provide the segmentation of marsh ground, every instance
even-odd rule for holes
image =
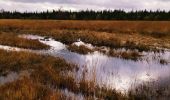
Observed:
[[[100,46],[107,46],[113,48],[117,48],[124,47],[132,49],[136,48],[142,50],[146,50],[155,49],[155,47],[166,48],[170,48],[170,22],[164,21],[63,21],[41,20],[0,20],[0,31],[3,32],[11,32],[19,34],[36,34],[40,35],[51,36],[57,40],[61,41],[68,44],[77,41],[77,39],[80,39],[85,42]]]
[[[40,50],[45,49],[49,49],[50,47],[42,43],[37,40],[29,40],[18,36],[24,34],[31,34],[43,36],[50,37],[67,45],[70,51],[77,52],[77,53],[86,54],[90,52],[94,52],[96,50],[113,57],[120,57],[127,59],[135,60],[139,57],[141,57],[140,52],[147,51],[157,51],[164,48],[170,49],[170,22],[164,22],[124,21],[63,21],[41,20],[7,20],[3,19],[5,20],[0,20],[0,45],[4,45],[21,48],[28,49]],[[105,87],[100,87],[95,82],[95,76],[93,81],[88,81],[83,78],[77,82],[73,77],[62,73],[68,73],[77,70],[77,65],[67,62],[63,59],[58,57],[53,57],[49,55],[42,55],[34,53],[20,51],[22,52],[0,50],[0,81],[4,81],[0,85],[0,99],[4,100],[7,99],[15,100],[22,99],[27,99],[31,100],[36,99],[56,100],[65,99],[73,100],[82,98],[90,100],[96,98],[100,99],[113,100],[137,100],[141,99],[144,100],[158,97],[158,98],[162,99],[162,97],[168,98],[169,94],[169,86],[156,88],[152,86],[144,84],[144,85],[136,87],[137,88],[130,91],[125,95],[119,92],[114,89],[109,89]],[[104,46],[110,49],[119,49],[123,48],[131,50],[138,50],[139,52],[116,52],[113,50],[107,52],[101,49]],[[97,46],[92,49],[90,49],[84,46],[77,46],[72,44],[78,41],[81,40],[92,45]],[[15,80],[11,81],[6,80],[11,73],[16,73],[16,77]],[[69,93],[63,91],[66,90],[76,95],[68,95]],[[159,60],[163,63],[165,61]],[[165,62],[169,63],[168,61]]]

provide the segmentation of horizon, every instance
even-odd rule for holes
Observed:
[[[11,11],[3,9],[4,8],[1,9],[0,7],[0,12],[10,12],[14,13],[12,12],[25,13],[35,13],[36,12],[37,13],[50,12],[50,13],[54,11],[68,12],[66,11],[71,12],[80,12],[85,11],[83,12],[90,11],[98,12],[107,11],[112,11],[110,12],[118,11],[122,11],[126,13],[135,12],[140,12],[144,11],[151,12],[158,12],[156,11],[160,12],[164,12],[169,13],[170,11],[170,10],[159,10],[161,9],[153,10],[149,10],[145,9],[141,10],[135,10],[131,9],[133,10],[127,10],[129,11],[122,9],[110,9],[96,10],[90,9],[86,8],[88,9],[76,10],[70,10],[72,9],[68,10],[70,9],[66,10],[60,8],[58,9],[48,9],[41,11],[29,11],[25,10],[27,11],[12,10]]]
[[[88,0],[81,1],[71,0],[56,0],[58,1],[52,0],[13,0],[1,0],[0,3],[0,9],[4,9],[5,11],[9,11],[28,12],[40,12],[49,10],[50,11],[59,9],[64,10],[78,11],[87,10],[87,9],[96,11],[109,10],[123,10],[127,12],[132,11],[139,11],[144,10],[151,11],[149,10],[155,11],[159,10],[160,11],[169,11],[170,9],[170,1],[166,0],[149,0],[151,1],[144,0],[140,1],[136,0],[107,0],[103,1],[97,0],[92,1]]]

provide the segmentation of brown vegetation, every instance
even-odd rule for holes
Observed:
[[[28,49],[32,49],[36,50],[40,49],[38,50],[43,49],[47,49],[50,47],[46,45],[41,43],[37,40],[30,40],[18,37],[17,34],[10,33],[0,32],[0,43],[1,45],[5,45],[10,46],[23,48]]]
[[[129,89],[128,95],[129,99],[132,100],[168,100],[170,97],[170,85],[168,84],[165,85],[165,84],[158,85],[158,83],[156,83],[157,81],[155,82],[148,82],[141,84],[138,86],[130,90]],[[168,79],[169,81],[169,78]]]
[[[0,75],[6,75],[11,72],[19,72],[25,70],[31,70],[30,72],[30,76],[21,78],[20,79],[10,83],[6,83],[5,85],[0,85],[0,91],[4,91],[0,93],[0,98],[3,99],[15,99],[13,100],[21,99],[25,99],[29,100],[36,99],[42,99],[47,98],[47,100],[52,96],[54,99],[61,97],[63,98],[62,94],[58,92],[56,92],[56,89],[67,89],[72,92],[76,94],[81,93],[87,98],[95,96],[98,98],[104,98],[102,99],[113,98],[123,98],[120,93],[118,93],[114,90],[112,90],[104,88],[100,88],[96,85],[91,85],[96,83],[85,81],[87,80],[82,80],[78,83],[72,76],[68,76],[65,74],[61,74],[72,70],[77,67],[76,66],[71,64],[66,63],[65,61],[61,59],[48,56],[44,56],[35,54],[33,53],[19,52],[9,52],[1,50],[0,51],[0,57],[3,59],[0,59],[0,66],[1,64],[0,71]],[[93,91],[91,90],[93,87]]]
[[[40,30],[41,29],[46,31],[47,30],[59,29],[80,30],[88,30],[99,31],[110,32],[129,33],[144,32],[148,32],[152,33],[156,32],[165,33],[169,33],[170,31],[170,27],[169,29],[170,23],[167,21],[74,21],[76,20],[71,21],[55,20],[57,21],[49,20],[1,20],[0,25],[1,27],[2,25],[1,29],[6,29],[8,26],[8,30],[16,30],[16,32],[18,28],[22,29],[26,29],[31,30],[29,29]]]
[[[129,60],[135,60],[136,61],[142,57],[142,54],[140,52],[136,51],[118,51],[114,49],[109,49],[108,51],[104,50],[103,51],[100,47],[96,47],[92,49],[90,49],[87,47],[83,45],[78,46],[74,45],[69,45],[68,48],[68,50],[72,51],[70,52],[75,52],[80,54],[84,54],[93,53],[94,51],[98,51],[109,56],[113,57],[117,57],[122,58],[127,60],[131,59]]]
[[[60,99],[64,100],[65,96],[61,93],[58,91],[54,91],[47,87],[42,85],[39,83],[35,82],[29,78],[25,77],[22,78],[24,79],[19,80],[15,80],[17,81],[10,83],[5,84],[7,85],[1,86],[0,87],[0,93],[1,91],[0,98],[2,100],[38,100],[36,99],[43,100],[62,100]]]
[[[106,46],[111,48],[118,48],[137,49],[140,51],[154,50],[158,47],[163,48],[170,48],[170,27],[169,29],[170,23],[168,22],[149,22],[109,21],[111,22],[105,21],[57,21],[29,20],[0,20],[0,44],[19,47],[23,48],[40,49],[48,48],[49,47],[38,42],[38,40],[29,40],[17,37],[16,33],[21,34],[34,34],[48,36],[67,44],[71,44],[79,39],[87,43],[90,43],[96,46]],[[136,93],[130,90],[128,94],[129,98],[113,89],[108,89],[105,87],[98,87],[94,80],[88,81],[83,79],[78,82],[71,76],[65,74],[77,67],[76,65],[70,64],[63,60],[64,59],[56,58],[46,55],[40,55],[28,52],[9,52],[0,50],[0,76],[4,76],[11,72],[18,72],[26,70],[28,71],[31,70],[29,77],[23,77],[13,82],[2,85],[0,85],[0,99],[12,99],[16,100],[21,99],[21,100],[25,99],[29,100],[36,99],[44,99],[48,100],[65,99],[64,94],[59,90],[67,89],[72,92],[76,94],[81,93],[87,98],[91,98],[95,97],[100,99],[113,100],[119,100],[126,99],[135,100],[147,99],[148,88],[143,87],[136,87],[141,91]],[[140,53],[134,52],[129,52],[131,53],[123,52],[118,53],[112,50],[107,53],[109,55],[135,60],[142,55],[138,54]],[[78,48],[73,45],[69,49],[74,52],[79,52],[83,54],[94,51],[82,46]],[[165,64],[167,63],[163,60],[160,60],[160,63]],[[157,96],[157,93],[153,92],[152,96]],[[162,90],[155,90],[159,92]],[[155,89],[152,86],[151,89]]]
[[[83,45],[77,46],[73,44],[74,45],[70,45],[68,46],[68,50],[70,50],[72,52],[76,52],[80,54],[86,54],[94,52],[94,51],[90,49]]]
[[[63,95],[58,92],[52,92],[54,91],[50,89],[48,85],[43,84],[43,82],[47,82],[47,83],[54,78],[58,78],[62,79],[60,75],[58,74],[62,71],[72,70],[74,67],[74,65],[68,64],[63,60],[61,59],[48,56],[37,55],[37,54],[25,52],[9,52],[1,50],[0,51],[0,58],[1,56],[0,63],[1,67],[0,68],[0,75],[6,75],[11,72],[19,72],[25,70],[32,70],[30,76],[31,77],[24,77],[19,80],[13,81],[15,82],[4,84],[6,85],[1,85],[0,88],[1,93],[0,95],[0,99],[4,100],[8,99],[13,100],[23,99],[21,100],[28,99],[26,100],[40,99],[44,99],[48,100],[52,97],[53,98],[52,100],[60,99],[60,97],[63,98],[62,96]],[[42,79],[45,81],[40,81],[38,80]],[[43,76],[38,76],[41,75]]]
[[[124,48],[135,49],[133,48],[140,49],[141,51],[146,50],[155,50],[157,46],[158,47],[163,48],[170,48],[170,27],[169,29],[170,23],[168,22],[146,21],[57,21],[47,20],[49,21],[41,20],[0,20],[0,31],[6,31],[18,33],[25,33],[42,35],[46,36],[50,36],[56,39],[65,43],[70,44],[76,41],[80,38],[82,41],[93,44],[93,45],[102,46],[107,46],[113,48],[119,48],[126,47]],[[133,45],[129,44],[129,42],[134,44]]]
[[[164,59],[160,59],[160,64],[165,65],[167,65],[169,62],[168,61]]]
[[[1,67],[0,68],[0,75],[6,75],[11,72],[20,72],[26,70],[31,70],[30,72],[30,76],[25,76],[13,82],[7,83],[3,85],[0,85],[0,99],[4,100],[7,99],[14,99],[12,100],[23,99],[31,100],[34,99],[42,99],[49,100],[62,99],[62,100],[66,98],[66,95],[60,92],[62,91],[59,90],[67,89],[72,92],[76,94],[81,93],[88,99],[93,99],[94,95],[97,98],[104,99],[113,100],[136,100],[140,99],[144,100],[150,96],[155,96],[158,94],[154,92],[151,94],[146,94],[148,93],[145,87],[137,87],[137,89],[140,89],[140,93],[139,91],[135,92],[131,91],[128,94],[129,97],[120,93],[113,89],[108,89],[105,87],[100,87],[95,83],[95,79],[94,81],[88,81],[83,78],[78,83],[72,76],[68,76],[62,73],[67,73],[67,71],[71,71],[75,68],[77,68],[75,65],[69,64],[64,61],[64,60],[57,58],[56,58],[49,56],[45,56],[32,53],[24,52],[9,52],[1,50],[0,51],[0,58],[1,56],[0,63]],[[149,88],[154,90],[155,91],[163,92],[165,91],[160,89],[156,90],[152,87]],[[159,95],[160,97],[164,95]]]
[[[125,59],[129,60],[128,59],[132,60],[136,60],[135,61],[139,59],[139,58],[143,56],[138,52],[136,51],[132,51],[126,52],[128,51],[116,52],[115,50],[111,50],[106,54],[109,56],[115,57],[119,57]]]

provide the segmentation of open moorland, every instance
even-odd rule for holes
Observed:
[[[0,31],[3,32],[11,32],[19,34],[36,34],[40,35],[51,36],[55,39],[63,42],[67,44],[77,41],[79,38],[83,41],[89,43],[99,46],[107,46],[112,48],[119,47],[133,48],[131,49],[135,48],[143,50],[146,50],[157,47],[164,48],[170,48],[170,22],[164,21],[63,21],[41,20],[1,20],[0,23]]]
[[[156,99],[161,100],[170,98],[170,22],[166,21],[85,21],[69,20],[71,21],[59,20],[20,20],[0,19],[0,100],[92,100],[96,99],[103,100],[149,100]]]

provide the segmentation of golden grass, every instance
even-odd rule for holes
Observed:
[[[38,30],[41,29],[45,30],[60,29],[69,29],[94,30],[104,31],[115,32],[152,32],[164,32],[169,33],[170,31],[170,27],[169,29],[170,23],[170,22],[166,21],[74,21],[67,21],[59,20],[61,21],[45,20],[9,20],[1,19],[0,22],[1,29],[6,28],[4,27],[10,26],[9,29],[19,29],[17,28],[26,29],[34,29]]]
[[[168,100],[170,97],[170,85],[168,84],[163,84],[159,85],[155,82],[147,82],[142,84],[141,84],[136,87],[133,89],[129,90],[128,94],[129,100],[151,100],[149,99],[158,100]],[[166,79],[169,80],[169,78]]]
[[[142,57],[141,53],[137,51],[119,51],[112,49],[108,49],[108,51],[104,50],[103,51],[100,47],[96,47],[92,49],[90,49],[87,47],[83,45],[77,46],[73,44],[71,45],[70,45],[67,47],[69,51],[70,49],[71,52],[75,52],[80,54],[84,54],[93,53],[94,51],[98,51],[111,57],[117,57],[122,58],[127,60],[131,59],[129,60],[133,60],[136,61]]]
[[[76,94],[81,93],[87,98],[92,97],[95,95],[96,97],[105,99],[108,98],[123,98],[121,94],[118,93],[114,90],[112,90],[104,88],[99,88],[93,81],[91,82],[84,80],[80,80],[80,82],[77,82],[73,77],[66,74],[63,75],[63,73],[67,73],[67,71],[72,71],[77,66],[70,64],[66,63],[65,61],[61,59],[48,56],[37,55],[37,54],[25,52],[9,52],[1,50],[0,51],[0,57],[3,59],[0,59],[0,66],[1,64],[0,71],[0,75],[6,75],[11,72],[19,72],[27,70],[31,70],[30,72],[30,76],[21,78],[20,79],[10,83],[6,83],[5,85],[0,85],[0,90],[1,94],[0,95],[0,99],[10,99],[14,100],[21,99],[25,99],[29,100],[36,99],[48,98],[45,100],[47,100],[52,97],[51,96],[55,99],[59,97],[63,98],[62,94],[54,92],[51,90],[60,89],[67,89],[72,92]]]
[[[127,59],[128,61],[128,59],[132,60],[136,60],[135,61],[139,59],[141,59],[139,58],[143,56],[138,52],[136,51],[132,51],[126,52],[128,51],[118,52],[120,51],[116,52],[115,50],[111,50],[107,53],[105,53],[109,56],[116,57],[124,58],[122,59]]]
[[[170,22],[164,21],[63,21],[43,20],[0,20],[0,31],[11,32],[23,34],[23,33],[28,34],[35,34],[39,35],[50,36],[56,39],[65,43],[70,44],[80,38],[83,41],[88,43],[92,43],[93,45],[102,46],[107,46],[113,48],[121,48],[123,47],[131,49],[138,48],[136,49],[141,49],[141,51],[145,50],[154,50],[156,46],[157,47],[164,48],[170,48]],[[135,43],[132,45],[128,45],[129,41]]]
[[[57,70],[60,71],[65,70],[69,70],[73,68],[73,65],[69,64],[68,64],[63,60],[59,58],[55,58],[50,56],[45,56],[32,53],[26,52],[9,52],[2,50],[0,50],[0,65],[1,65],[0,69],[0,73],[13,71],[16,72],[23,70],[33,69],[49,66],[49,67],[52,66]]]
[[[49,87],[50,84],[50,80],[57,79],[55,78],[64,79],[60,75],[59,73],[63,71],[72,70],[74,67],[74,65],[66,63],[65,61],[59,58],[55,58],[53,57],[40,55],[32,53],[24,52],[9,52],[2,50],[0,50],[0,58],[1,56],[0,63],[0,75],[6,75],[11,72],[19,72],[25,70],[31,70],[30,75],[29,77],[24,77],[11,83],[9,83],[0,86],[0,92],[1,90],[0,99],[3,100],[7,100],[5,99],[12,100],[23,100],[27,99],[28,100],[42,99],[49,100],[51,97],[52,99],[50,100],[60,100],[60,97],[63,98],[62,96],[63,95],[58,92],[54,92]],[[45,82],[49,83],[49,85],[47,85],[43,82]],[[44,81],[38,81],[42,79]],[[43,76],[38,76],[41,75]],[[48,77],[49,75],[49,79]]]
[[[43,49],[47,49],[50,47],[46,45],[41,43],[37,40],[30,40],[18,37],[17,34],[10,33],[0,32],[0,43],[1,45],[5,45],[10,46],[23,48],[28,49],[32,49],[36,50],[40,49],[38,50]]]
[[[90,43],[97,46],[107,46],[111,48],[126,48],[131,49],[146,50],[155,49],[155,47],[161,47],[170,48],[170,40],[169,36],[170,28],[170,22],[162,22],[126,21],[71,21],[33,20],[0,20],[0,38],[1,44],[26,48],[38,49],[42,47],[40,43],[29,42],[33,40],[26,41],[28,40],[16,37],[16,35],[11,35],[16,33],[21,34],[34,34],[48,36],[67,44],[71,44],[79,39],[87,43]],[[100,99],[115,100],[119,100],[126,99],[126,97],[120,93],[116,92],[116,90],[108,89],[104,87],[100,87],[95,84],[95,81],[87,81],[82,79],[79,83],[71,76],[64,75],[61,73],[66,73],[77,67],[75,65],[69,64],[63,60],[59,58],[55,58],[50,56],[46,56],[25,52],[9,52],[0,50],[0,75],[5,75],[12,71],[19,72],[25,70],[32,70],[30,77],[24,77],[23,79],[19,80],[0,86],[0,99],[26,99],[30,100],[35,99],[47,99],[45,100],[54,99],[63,99],[62,93],[58,92],[54,92],[50,89],[67,89],[72,92],[76,94],[81,93],[87,97],[91,97],[95,96]],[[131,97],[128,99],[144,99],[145,95],[141,96],[139,91],[139,95],[134,93],[128,95]],[[132,52],[131,55],[124,53],[118,55],[124,57],[132,57],[132,58],[139,55]],[[115,52],[111,52],[111,54],[115,55]],[[6,36],[7,33],[10,34],[10,36]],[[82,53],[86,53],[87,49]],[[157,38],[161,36],[161,39]],[[35,45],[31,45],[35,43]],[[77,51],[77,47],[75,50]]]
[[[6,85],[2,86],[0,86],[0,93],[1,91],[0,98],[2,100],[64,100],[65,96],[60,92],[59,91],[55,91],[51,89],[48,87],[44,86],[39,83],[35,82],[29,78],[27,77],[23,77],[22,79],[18,80],[15,81],[11,83],[7,83]]]
[[[4,84],[5,85],[0,85],[0,99],[5,100],[7,99],[12,100],[19,100],[17,99],[24,100],[24,99],[31,100],[35,99],[52,100],[62,100],[66,98],[65,95],[60,92],[61,89],[67,89],[72,92],[76,94],[81,93],[88,99],[94,99],[93,96],[94,96],[100,99],[115,100],[132,100],[141,99],[148,96],[147,94],[143,96],[140,91],[139,94],[138,94],[129,92],[128,97],[127,96],[120,93],[113,89],[108,89],[105,87],[99,87],[95,82],[95,78],[94,76],[94,80],[90,81],[85,80],[85,78],[83,78],[78,82],[71,76],[66,75],[68,74],[62,74],[72,70],[77,67],[76,66],[71,64],[66,63],[65,61],[59,58],[55,58],[50,56],[45,56],[32,53],[24,52],[9,52],[1,50],[0,51],[0,58],[1,56],[0,63],[0,75],[6,75],[11,72],[19,72],[27,70],[30,72],[30,76],[24,76],[13,82]],[[155,95],[158,95],[153,93],[152,95],[157,96]],[[155,91],[154,88],[150,87]],[[162,92],[164,91],[160,90],[158,90]],[[142,88],[140,89],[144,89],[146,88]],[[144,92],[145,90],[141,91]]]
[[[77,46],[73,44],[74,45],[70,45],[67,47],[69,51],[70,49],[71,52],[75,52],[81,54],[86,54],[94,52],[94,50],[92,50],[83,45]]]

